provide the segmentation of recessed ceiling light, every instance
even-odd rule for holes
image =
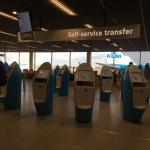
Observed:
[[[58,48],[62,48],[62,47],[58,45],[54,45],[53,43],[52,47]]]
[[[3,34],[15,37],[17,37],[17,35],[10,33],[2,31],[0,31],[0,34]]]
[[[84,47],[88,47],[89,49],[90,46],[86,44],[82,44]]]
[[[64,3],[60,2],[60,0],[49,0],[49,3],[51,3],[58,8],[67,14],[71,16],[77,16],[77,13]]]
[[[0,16],[6,17],[6,18],[17,21],[17,17],[15,17],[9,14],[5,13],[1,11],[0,12]]]
[[[49,31],[47,29],[42,27],[41,30],[42,31]]]
[[[92,48],[96,51],[98,51],[100,50],[96,48]]]
[[[119,50],[123,51],[124,49],[123,48],[119,48]]]
[[[38,48],[33,46],[28,45],[25,47],[32,48]]]
[[[93,28],[93,26],[89,24],[84,24],[85,27],[89,28]]]
[[[74,40],[70,40],[74,43],[78,43],[78,41]]]
[[[104,39],[109,42],[112,40],[108,39]]]
[[[7,41],[1,40],[0,42],[10,44],[15,44],[17,43]]]
[[[113,46],[117,47],[119,46],[115,43],[112,43]]]
[[[12,14],[17,15],[17,12],[15,11],[13,11]]]

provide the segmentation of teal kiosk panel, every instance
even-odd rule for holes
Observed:
[[[55,69],[54,70],[54,91],[57,92],[58,92],[58,88],[56,88],[56,77],[60,69],[61,68],[57,65]]]
[[[100,101],[109,101],[110,99],[111,94],[113,85],[113,77],[112,72],[110,68],[106,66],[103,66],[101,70],[100,86]]]
[[[6,88],[5,89],[6,97],[4,99],[3,103],[5,110],[11,110],[20,109],[21,107],[21,70],[19,66],[16,62],[14,62],[11,64],[10,65],[6,71],[8,77],[7,82]]]
[[[52,114],[53,106],[53,93],[54,85],[53,83],[54,79],[53,77],[51,64],[47,62],[45,62],[40,66],[35,75],[32,82],[33,94],[33,98],[37,114],[42,116],[46,116]]]
[[[140,122],[144,112],[147,106],[147,98],[150,94],[149,93],[149,89],[148,84],[144,77],[144,76],[140,70],[136,67],[133,65],[131,65],[126,72],[123,79],[123,115],[123,119],[128,121],[138,123]]]
[[[2,65],[4,65],[5,70],[7,70],[9,66],[7,62],[6,62]]]
[[[75,76],[74,92],[75,100],[75,117],[77,121],[85,123],[90,122],[91,122],[92,118],[92,114],[94,101],[95,93],[95,73],[93,69],[90,64],[84,63],[82,65],[81,63],[77,69]]]
[[[58,88],[58,95],[61,96],[68,96],[69,90],[69,79],[70,75],[68,67],[65,65],[63,65],[58,72],[57,76],[56,77],[56,88]]]

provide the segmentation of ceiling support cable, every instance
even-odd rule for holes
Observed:
[[[147,39],[146,28],[144,16],[144,12],[143,7],[142,0],[139,0],[139,3],[141,14],[142,23],[144,32],[144,37],[146,45],[147,52],[149,49],[148,40]]]

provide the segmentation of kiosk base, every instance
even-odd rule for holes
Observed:
[[[85,123],[91,122],[92,118],[92,108],[90,109],[84,109],[76,108],[76,121],[82,122]]]
[[[46,103],[34,103],[35,105],[36,111],[39,116],[47,116],[52,114],[52,108],[48,107],[51,106]]]
[[[102,91],[100,91],[100,101],[110,101],[111,92],[107,93]]]
[[[130,122],[136,123],[140,123],[142,117],[145,110],[146,109],[141,110],[141,109],[132,108],[131,110],[126,110],[123,114],[123,119]]]

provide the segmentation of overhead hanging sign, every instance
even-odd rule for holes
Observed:
[[[139,38],[140,36],[140,26],[139,24],[135,24],[133,25],[129,25],[115,26],[111,26],[96,28],[81,28],[73,29],[55,30],[47,31],[45,32],[41,31],[33,32],[35,42],[36,41],[59,41],[76,40],[94,40],[111,39],[118,39],[135,38]]]

